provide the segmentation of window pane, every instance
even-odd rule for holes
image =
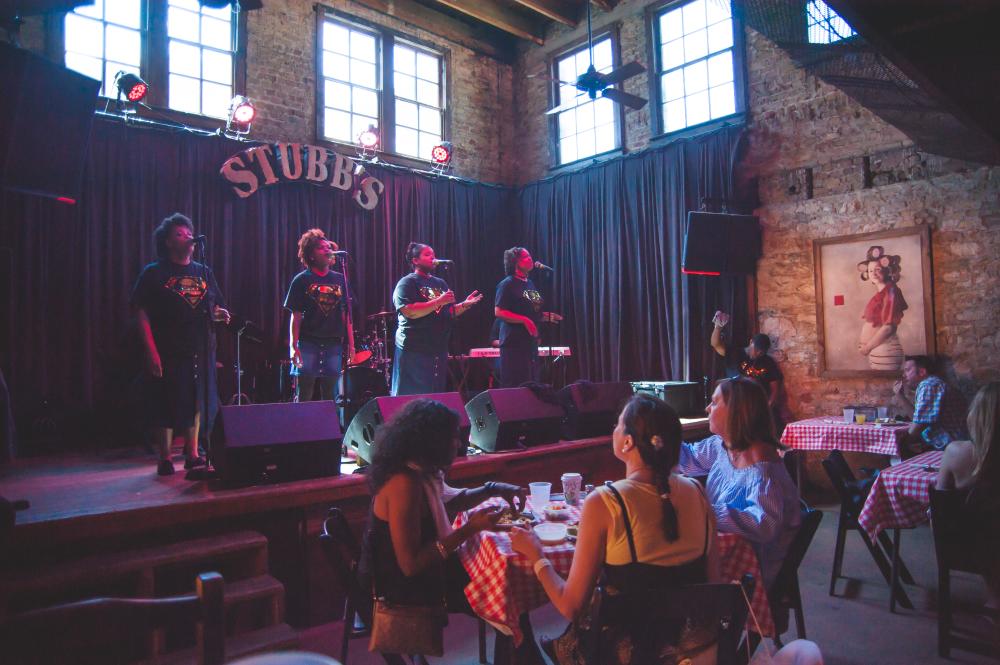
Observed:
[[[682,14],[680,9],[665,12],[660,18],[660,42],[664,43],[681,38],[683,35],[683,29]]]
[[[569,102],[575,99],[580,92],[575,87],[566,85],[562,85],[558,87],[557,96],[557,105],[561,105],[564,103]]]
[[[684,63],[684,59],[683,40],[676,40],[663,45],[662,50],[661,58],[664,70],[676,68]]]
[[[352,111],[367,116],[374,117],[378,115],[378,101],[377,94],[373,91],[362,88],[353,88],[353,95]]]
[[[351,106],[351,88],[349,85],[327,79],[325,80],[324,97],[324,106],[349,111]]]
[[[440,137],[441,133],[441,112],[437,109],[425,106],[421,106],[419,110],[419,128],[423,131],[428,132]]]
[[[65,49],[71,52],[103,58],[103,27],[101,22],[80,17],[71,13],[66,15],[65,28]]]
[[[328,21],[323,24],[323,49],[346,55],[350,53],[350,45],[349,41],[350,37],[348,29],[337,24]]]
[[[683,97],[684,93],[684,83],[683,70],[679,69],[666,74],[662,78],[662,101],[666,102]]]
[[[396,122],[400,125],[413,128],[418,128],[419,117],[418,116],[418,108],[416,104],[398,99],[397,98],[395,107],[396,113]]]
[[[708,86],[706,61],[702,61],[687,66],[683,69],[685,81],[685,94],[690,95],[694,93],[706,90]]]
[[[196,12],[200,11],[200,5],[198,0],[169,0],[169,5],[180,7]],[[114,0],[108,0],[111,1],[116,1]]]
[[[595,126],[599,127],[603,125],[613,125],[615,120],[615,106],[608,98],[600,98],[593,103],[595,114]]]
[[[613,64],[611,41],[610,39],[604,39],[594,45],[594,65],[597,70],[603,72],[610,71]]]
[[[560,163],[567,163],[577,160],[575,137],[559,141],[559,153]]]
[[[192,42],[199,42],[199,19],[198,14],[173,7],[168,8],[168,36],[172,38],[181,39]]]
[[[415,75],[416,71],[416,66],[415,62],[416,54],[412,49],[396,45],[394,49],[394,64],[393,62],[394,71],[410,75]]]
[[[85,16],[88,16],[97,19],[103,19],[103,14],[104,4],[103,0],[95,0],[94,4],[85,6],[79,7],[74,10],[74,13]]]
[[[140,28],[140,0],[110,0],[105,7],[106,13],[104,19],[109,22],[136,29]]]
[[[707,32],[708,38],[708,52],[715,52],[732,47],[733,43],[733,36],[731,20],[726,20],[710,27]]]
[[[371,63],[376,63],[376,57],[375,38],[371,35],[358,31],[350,30],[350,41],[351,57]]]
[[[732,55],[731,51],[726,51],[708,59],[708,85],[715,86],[733,80],[733,70]]]
[[[720,21],[731,17],[731,5],[730,0],[707,0],[706,4],[707,16],[707,22],[709,26]]]
[[[414,77],[398,73],[394,75],[395,96],[409,99],[416,99],[416,83]]]
[[[378,127],[377,119],[373,117],[367,117],[359,115],[352,115],[352,133],[351,138],[352,142],[356,142],[359,135],[371,127]]]
[[[418,156],[419,146],[418,132],[416,130],[397,126],[395,137],[395,148],[397,153],[412,156]]]
[[[201,10],[202,14],[229,22],[232,18],[233,11],[229,5],[217,8],[213,8],[202,5]]]
[[[735,89],[733,83],[726,83],[726,84],[710,89],[711,117],[714,119],[735,113]]]
[[[706,13],[705,0],[695,0],[683,6],[681,10],[683,13],[684,31],[686,35],[690,34],[703,28],[706,26]]]
[[[140,42],[140,33],[137,31],[113,25],[107,25],[106,32],[105,57],[110,60],[114,60],[126,64],[139,66],[141,49]]]
[[[335,140],[346,142],[353,142],[351,135],[351,117],[349,113],[335,110],[329,108],[325,110],[324,123],[324,135],[328,138]]]
[[[172,40],[171,39],[169,47],[169,72],[195,77],[201,77],[200,62],[200,49],[195,46]]]
[[[208,49],[204,49],[202,54],[203,62],[202,76],[207,80],[227,85],[231,85],[232,81],[232,57],[230,53],[225,53]]]
[[[686,35],[684,39],[684,57],[687,62],[703,57],[708,54],[707,41],[707,32],[702,29],[694,33]]]
[[[417,87],[417,99],[420,103],[436,107],[440,107],[439,87],[437,84],[419,79],[416,81]]]
[[[418,78],[438,84],[439,80],[439,58],[423,53],[417,53],[416,58],[416,69]]]
[[[102,81],[102,59],[70,52],[67,52],[65,59],[65,66],[68,68],[78,72],[96,80]]]
[[[606,152],[614,149],[616,141],[615,133],[613,125],[606,125],[597,128],[595,137],[596,141],[595,150],[595,154]]]
[[[204,115],[221,118],[227,118],[228,114],[228,108],[232,98],[231,89],[229,85],[223,85],[205,81],[203,85],[202,112]]]
[[[693,95],[689,95],[686,99],[686,110],[688,127],[694,125],[710,120],[708,92],[702,91]]]
[[[677,131],[686,127],[685,103],[683,99],[679,99],[665,104],[664,109],[664,122],[667,132]]]
[[[230,23],[212,18],[203,16],[201,20],[201,44],[224,50],[232,50],[232,32]]]
[[[168,104],[171,109],[192,113],[200,113],[201,102],[200,97],[200,85],[197,79],[171,74],[168,81],[169,91],[169,99]]]
[[[375,65],[351,58],[351,82],[360,85],[370,88],[375,89],[377,80]]]
[[[424,132],[420,132],[419,137],[419,151],[418,156],[421,158],[429,159],[434,146],[440,143],[440,136],[433,134]]]
[[[350,81],[350,62],[349,57],[324,50],[323,55],[323,75],[330,78],[334,78],[346,81]]]
[[[578,134],[576,138],[577,148],[577,158],[584,158],[596,154],[595,141],[595,133],[594,129],[589,129]]]
[[[575,110],[559,113],[559,133],[560,139],[566,138],[576,133],[576,114]]]
[[[577,52],[574,58],[575,60],[575,68],[578,75],[586,72],[590,64],[589,53],[584,49]]]
[[[576,81],[577,76],[575,66],[575,59],[572,57],[559,60],[557,69],[558,73],[557,78],[562,81],[571,83]]]

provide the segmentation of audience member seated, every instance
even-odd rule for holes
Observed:
[[[902,420],[908,421],[912,420],[914,411],[914,403],[916,395],[915,388],[910,388],[901,378],[893,384],[893,396],[890,402],[890,416]]]
[[[981,524],[983,538],[992,537],[992,541],[983,542],[989,563],[986,577],[987,587],[990,592],[989,607],[1000,610],[1000,537],[997,532],[1000,528],[1000,382],[994,381],[980,389],[973,400],[967,420],[971,441],[953,441],[945,450],[936,484],[938,490],[967,490],[969,494],[967,502],[969,509],[980,513],[976,521]]]
[[[456,490],[443,484],[443,477],[453,462],[459,443],[459,416],[440,402],[420,398],[407,404],[395,417],[377,430],[372,463],[368,472],[373,498],[363,548],[361,567],[362,589],[372,588],[378,596],[396,605],[429,607],[444,605],[449,612],[471,612],[463,590],[470,580],[454,552],[466,540],[482,530],[494,530],[500,515],[500,507],[475,511],[461,528],[452,529],[443,498],[448,495],[455,510],[475,505],[492,496],[503,496],[511,502],[520,488],[499,483],[489,483],[475,490]]]
[[[966,412],[966,402],[960,391],[950,386],[934,373],[933,364],[928,356],[906,356],[903,368],[903,380],[906,387],[916,390],[912,423],[899,439],[900,456],[905,459],[932,449],[943,450],[951,441],[969,438],[965,424]]]
[[[738,534],[751,542],[758,556],[765,585],[770,587],[801,521],[799,492],[779,456],[780,443],[776,439],[766,394],[759,384],[744,376],[720,381],[707,410],[712,436],[698,443],[682,445],[679,471],[692,476],[707,476],[706,489],[721,532]]]
[[[540,542],[531,530],[517,528],[512,531],[513,548],[527,557],[550,600],[565,618],[575,620],[589,607],[595,585],[603,570],[606,577],[606,590],[608,594],[646,591],[656,588],[718,580],[715,541],[715,519],[701,486],[695,481],[670,472],[677,462],[681,443],[681,424],[675,412],[663,401],[647,394],[636,394],[622,410],[612,437],[613,454],[625,464],[625,478],[588,494],[582,509],[577,546],[567,580],[562,579],[545,557]],[[585,627],[574,621],[562,636],[554,641],[542,640],[542,646],[555,664],[581,663],[581,640]],[[681,657],[710,652],[716,642],[710,630],[681,630],[663,630],[663,637]],[[599,663],[626,663],[619,653],[625,634],[608,625],[608,633],[602,633]]]

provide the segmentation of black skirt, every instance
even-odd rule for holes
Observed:
[[[158,378],[147,375],[147,413],[149,425],[154,428],[187,429],[194,425],[196,414],[203,411],[200,424],[203,431],[209,432],[219,405],[216,381],[215,354],[210,352],[207,358],[202,354],[162,356],[163,376]]]

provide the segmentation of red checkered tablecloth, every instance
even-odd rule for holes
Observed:
[[[934,485],[944,452],[935,450],[923,453],[895,466],[882,470],[874,482],[859,517],[859,523],[873,540],[884,529],[916,527],[927,522],[930,503],[930,488]],[[929,466],[934,470],[925,470]]]
[[[894,456],[898,454],[898,434],[908,428],[907,424],[887,425],[868,423],[862,425],[845,423],[842,418],[826,417],[818,417],[791,423],[786,426],[781,438],[781,443],[793,449],[810,450],[837,450],[881,454]]]
[[[471,580],[464,591],[472,609],[481,617],[500,629],[513,635],[515,643],[520,645],[522,638],[517,617],[550,601],[525,558],[513,551],[509,535],[505,533],[481,532],[461,545],[458,554]],[[765,636],[773,636],[774,625],[756,554],[748,541],[735,534],[718,534],[718,543],[723,579],[739,580],[745,573],[750,573],[757,581],[751,603]],[[565,542],[560,544],[544,547],[545,555],[564,579],[568,576],[574,552],[574,543]],[[575,524],[579,518],[579,507],[570,506],[569,523]],[[481,506],[503,504],[501,499],[492,499]],[[460,515],[455,522],[456,527],[465,521],[466,515]],[[535,515],[542,517],[542,510]]]

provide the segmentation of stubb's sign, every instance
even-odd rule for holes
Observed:
[[[361,170],[361,174],[355,175],[355,162],[350,158],[320,146],[280,142],[251,147],[231,157],[225,161],[220,170],[222,177],[231,184],[235,194],[241,198],[246,198],[257,192],[260,187],[285,182],[307,181],[315,185],[335,188],[351,194],[357,205],[366,210],[374,210],[385,187],[381,181]]]

